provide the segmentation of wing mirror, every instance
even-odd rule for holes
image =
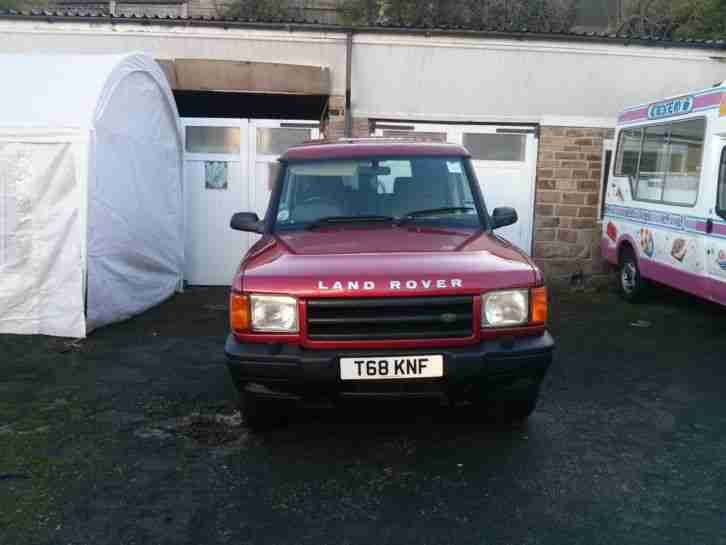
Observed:
[[[263,226],[256,213],[240,212],[233,215],[230,221],[230,227],[235,230],[259,233],[263,233]]]
[[[513,224],[518,221],[518,216],[516,210],[510,207],[499,207],[494,209],[491,216],[492,224],[492,228],[495,229]]]

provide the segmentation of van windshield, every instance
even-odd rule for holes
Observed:
[[[481,223],[473,195],[470,180],[461,158],[433,157],[397,157],[377,159],[324,160],[288,164],[286,169],[276,214],[275,225],[276,229],[291,229],[316,226],[324,223],[423,222],[466,227],[480,227]]]

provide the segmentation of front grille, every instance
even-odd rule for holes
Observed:
[[[439,297],[388,297],[315,299],[307,301],[307,337],[312,340],[370,340],[405,339],[466,338],[472,335],[473,296],[441,296]]]

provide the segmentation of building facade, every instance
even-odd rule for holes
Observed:
[[[570,281],[604,272],[598,249],[603,176],[613,149],[613,131],[618,113],[626,106],[726,80],[726,44],[650,41],[646,39],[570,34],[503,33],[378,27],[353,29],[342,26],[184,18],[80,17],[65,12],[54,16],[0,15],[0,53],[103,53],[142,50],[161,62],[172,85],[185,128],[187,161],[189,229],[195,236],[187,251],[201,262],[220,257],[204,254],[206,236],[220,228],[210,211],[238,211],[243,203],[261,213],[267,204],[269,174],[285,145],[322,134],[332,137],[348,134],[398,136],[411,134],[462,143],[472,151],[473,163],[489,206],[516,206],[521,221],[501,233],[532,255],[552,280]],[[227,174],[226,193],[211,191],[205,180],[209,169]],[[214,279],[199,278],[197,283],[215,283]],[[236,253],[226,259],[231,264],[240,256]]]

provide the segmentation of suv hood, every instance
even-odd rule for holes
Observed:
[[[242,264],[243,280],[242,289],[247,292],[290,294],[300,297],[327,296],[435,295],[478,292],[509,287],[527,287],[541,283],[541,274],[528,257],[507,242],[485,231],[461,228],[383,225],[367,226],[335,226],[265,236],[250,249]]]

